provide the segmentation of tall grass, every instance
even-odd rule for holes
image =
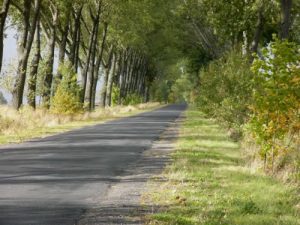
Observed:
[[[92,112],[86,112],[73,115],[54,114],[49,112],[50,111],[40,108],[34,110],[29,107],[23,107],[21,110],[17,111],[7,106],[0,106],[0,144],[12,142],[16,142],[33,137],[43,136],[52,133],[68,130],[73,128],[91,124],[107,119],[131,114],[154,108],[159,106],[159,103],[149,103],[145,104],[140,104],[132,106],[118,106],[106,108],[98,108]]]

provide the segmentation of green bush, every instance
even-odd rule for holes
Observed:
[[[143,102],[143,96],[141,96],[135,93],[134,93],[127,95],[123,102],[124,105],[135,105],[139,104]]]
[[[266,162],[271,162],[273,170],[274,159],[279,156],[282,156],[293,150],[292,148],[297,148],[297,138],[299,141],[300,122],[300,118],[299,114],[300,110],[300,51],[299,53],[300,46],[294,43],[286,41],[281,41],[275,38],[275,41],[270,43],[267,47],[262,50],[263,59],[256,57],[252,67],[254,74],[254,83],[255,87],[253,97],[254,101],[251,107],[252,111],[252,116],[249,124],[249,128],[260,147],[260,154]]]
[[[112,106],[118,105],[119,104],[120,88],[114,85],[112,89],[112,94],[111,98],[112,100],[111,99]]]
[[[51,103],[51,107],[50,109],[52,113],[61,114],[74,114],[79,113],[82,111],[83,107],[82,103],[80,101],[80,95],[81,89],[79,85],[77,83],[77,75],[74,71],[69,63],[59,66],[59,70],[62,75],[62,80],[58,82],[58,85],[54,96],[52,99]]]
[[[200,78],[201,86],[199,91],[199,95],[196,100],[197,103],[201,109],[203,111],[210,116],[215,118],[226,126],[226,127],[235,131],[241,132],[243,124],[246,122],[249,116],[249,109],[248,107],[251,101],[252,85],[252,79],[253,75],[250,69],[250,64],[247,57],[243,57],[241,53],[234,51],[229,53],[222,58],[218,60],[211,62],[207,67],[202,69],[199,74]]]

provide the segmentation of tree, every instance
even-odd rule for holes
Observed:
[[[58,6],[54,3],[50,2],[51,4],[49,8],[50,10],[51,19],[48,24],[49,26],[49,34],[47,37],[48,49],[48,53],[46,59],[46,65],[45,76],[44,81],[42,99],[43,97],[43,106],[48,109],[50,108],[51,89],[52,87],[53,76],[54,56],[55,50],[56,36],[58,21]]]
[[[15,109],[19,109],[23,102],[23,98],[25,82],[26,78],[27,66],[30,53],[34,37],[37,22],[40,11],[40,4],[41,0],[35,0],[34,3],[33,12],[31,13],[31,4],[31,0],[23,0],[23,9],[21,13],[22,15],[22,19],[21,36],[18,37],[18,56],[19,58],[17,75],[13,91],[13,106]],[[33,19],[30,21],[31,14]]]
[[[34,110],[36,107],[36,91],[38,70],[41,57],[41,49],[40,30],[40,23],[38,19],[36,30],[35,45],[35,52],[33,58],[31,62],[30,68],[30,72],[28,80],[28,90],[27,99],[28,105],[32,107]]]
[[[291,16],[292,4],[292,0],[280,0],[281,4],[281,10],[282,16],[281,24],[280,37],[283,39],[287,39],[289,36],[291,25]]]
[[[3,48],[4,32],[7,16],[9,9],[11,0],[3,0],[0,13],[0,71],[1,73],[3,58]]]

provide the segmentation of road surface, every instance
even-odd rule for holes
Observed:
[[[178,118],[185,108],[185,105],[172,105],[150,112],[144,113],[134,116],[80,129],[49,137],[20,144],[0,147],[0,225],[17,225],[21,224],[36,225],[71,225],[76,224],[81,215],[87,210],[101,203],[101,199],[109,190],[112,182],[117,182],[118,177],[125,171],[128,166],[134,164],[142,155],[171,123]]]

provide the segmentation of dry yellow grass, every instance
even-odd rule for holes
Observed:
[[[53,114],[46,110],[40,108],[35,111],[28,107],[23,107],[21,110],[17,111],[7,106],[0,106],[0,144],[4,144],[14,142],[18,142],[30,139],[31,138],[40,137],[62,132],[76,128],[97,123],[118,117],[122,117],[159,107],[160,103],[146,103],[133,106],[118,106],[106,108],[98,108],[92,112],[87,112],[75,115],[63,115]]]

